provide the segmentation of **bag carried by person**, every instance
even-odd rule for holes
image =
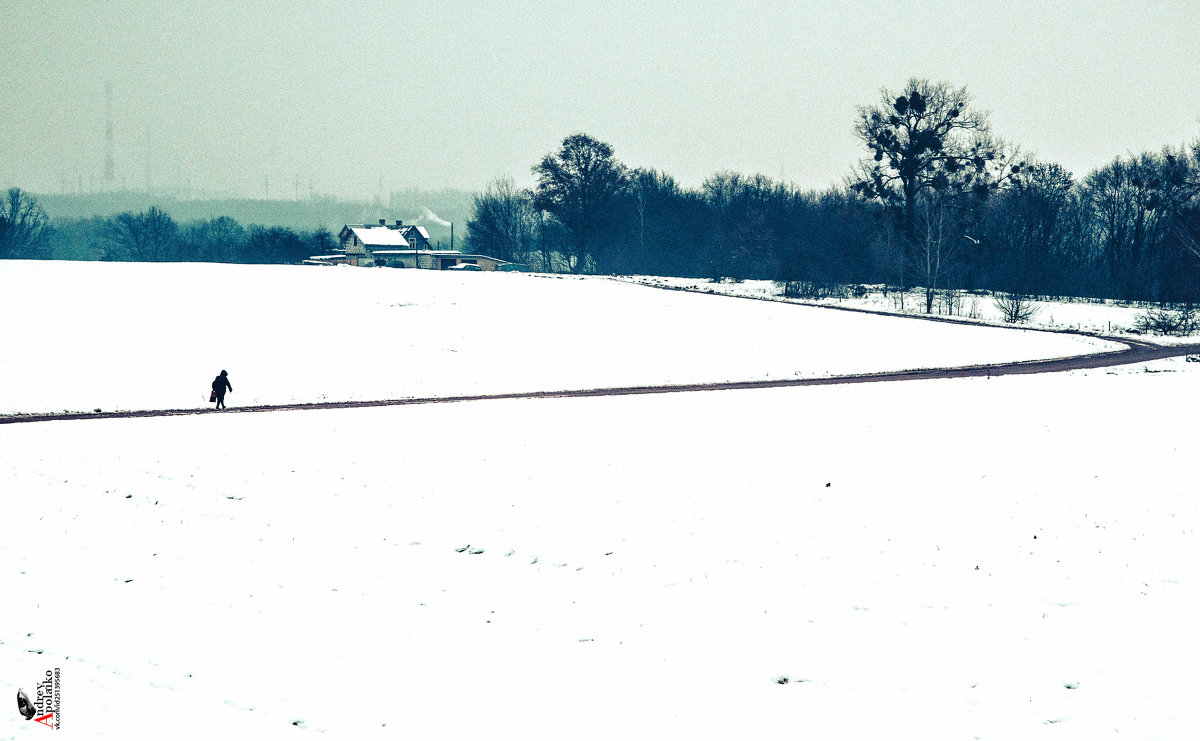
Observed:
[[[209,402],[211,403],[216,401],[216,394],[215,390],[211,390],[210,395]]]

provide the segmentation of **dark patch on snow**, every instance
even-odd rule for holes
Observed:
[[[810,680],[805,678],[792,678],[786,675],[782,675],[773,679],[776,684],[784,685],[792,683],[801,684],[810,682]]]

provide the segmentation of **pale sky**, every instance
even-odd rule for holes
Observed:
[[[840,182],[863,152],[852,132],[857,106],[878,101],[880,88],[896,89],[912,75],[967,86],[979,107],[991,111],[995,133],[1081,176],[1121,155],[1183,144],[1200,136],[1200,0],[1149,2],[837,2],[783,2],[604,0],[597,2],[348,0],[306,3],[277,0],[8,0],[0,11],[0,184],[48,193],[98,185],[104,172],[105,85],[112,85],[113,145],[117,182],[134,189],[171,187],[256,197],[286,197],[311,180],[317,192],[356,197],[412,187],[481,189],[497,174],[531,185],[530,168],[571,133],[582,131],[612,144],[623,163],[663,170],[690,186],[721,170],[765,174],[815,189]]]

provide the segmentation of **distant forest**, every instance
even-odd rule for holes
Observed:
[[[449,222],[455,222],[458,249],[524,264],[537,271],[660,275],[724,280],[767,279],[783,282],[789,295],[804,297],[840,296],[849,286],[865,284],[924,289],[926,311],[968,289],[1031,297],[1088,297],[1189,307],[1200,298],[1200,142],[1114,158],[1107,166],[1081,176],[1023,153],[1020,146],[998,137],[965,88],[913,78],[904,87],[858,109],[854,129],[865,153],[839,186],[811,191],[761,175],[718,172],[696,188],[683,187],[668,173],[624,166],[608,144],[581,133],[566,137],[559,148],[531,166],[537,185],[519,189],[511,177],[498,177],[478,193],[407,191],[370,204],[318,198],[294,201],[162,201],[131,193],[86,196],[32,195],[13,188],[0,205],[0,257],[127,260],[184,260],[292,263],[331,250],[341,224],[398,218],[427,227],[435,244],[450,248]]]
[[[681,187],[667,172],[628,168],[617,160],[610,145],[583,134],[571,135],[532,168],[538,184],[532,189],[518,189],[511,178],[499,177],[476,195],[466,243],[470,250],[533,265],[535,269],[606,273],[634,273],[727,280],[771,279],[783,282],[789,295],[819,297],[846,291],[845,286],[868,284],[924,289],[926,311],[962,290],[985,290],[1023,296],[1092,297],[1164,304],[1191,304],[1200,297],[1200,143],[1123,157],[1079,178],[1053,162],[1036,160],[992,133],[987,115],[974,109],[967,89],[913,78],[901,91],[882,91],[878,103],[859,107],[855,132],[867,153],[841,186],[814,192],[764,176],[720,171],[696,188]]]
[[[470,215],[473,195],[466,191],[449,189],[432,191],[412,190],[392,192],[385,201],[351,201],[322,196],[301,200],[259,200],[255,199],[185,200],[127,191],[87,194],[31,194],[10,190],[0,205],[0,256],[79,260],[200,261],[248,263],[295,263],[313,255],[326,254],[336,246],[336,234],[345,223],[372,223],[381,218],[425,226],[434,244],[450,249],[452,222],[461,235]]]

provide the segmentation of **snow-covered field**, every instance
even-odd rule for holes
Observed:
[[[227,368],[235,390],[228,400],[235,405],[339,400],[368,400],[505,392],[788,378],[1065,356],[1117,346],[1097,340],[995,329],[986,330],[861,316],[809,308],[652,290],[602,278],[311,267],[6,261],[0,268],[0,413],[179,408],[204,406],[213,376]]]
[[[1200,502],[1192,477],[1200,420],[1191,408],[1200,372],[1180,359],[1145,366],[1054,375],[629,397],[495,401],[382,408],[0,425],[0,594],[0,692],[30,691],[47,669],[62,669],[62,728],[71,738],[479,738],[1194,739],[1200,604]],[[393,387],[395,396],[539,386],[559,388],[708,379],[741,373],[821,373],[879,363],[940,365],[1091,350],[1064,336],[923,323],[660,291],[596,280],[333,269],[1,264],[3,408],[71,408],[75,381],[98,394],[95,376],[121,383],[122,406],[157,405],[179,385],[196,398],[223,364],[236,385],[230,402],[314,397],[317,393],[374,394]],[[32,738],[46,731],[9,709],[0,737]],[[204,314],[208,325],[171,327]],[[74,370],[52,375],[54,357]]]
[[[862,295],[814,300],[806,299],[783,299],[781,286],[776,281],[758,280],[712,282],[707,280],[650,276],[621,276],[621,280],[632,283],[706,293],[789,302],[801,305],[836,307],[911,316],[925,315],[925,296],[923,288],[915,288],[901,293],[896,290],[884,291],[882,286],[865,286]],[[1030,300],[1034,315],[1019,326],[1056,331],[1081,331],[1119,336],[1126,335],[1141,336],[1135,331],[1139,318],[1147,312],[1146,306],[1103,300],[1080,300]],[[992,295],[962,291],[956,295],[957,305],[947,307],[941,294],[935,299],[933,316],[957,321],[1000,326],[1004,324],[1003,314]],[[1194,342],[1196,337],[1154,336],[1153,341],[1163,344],[1178,344]]]

